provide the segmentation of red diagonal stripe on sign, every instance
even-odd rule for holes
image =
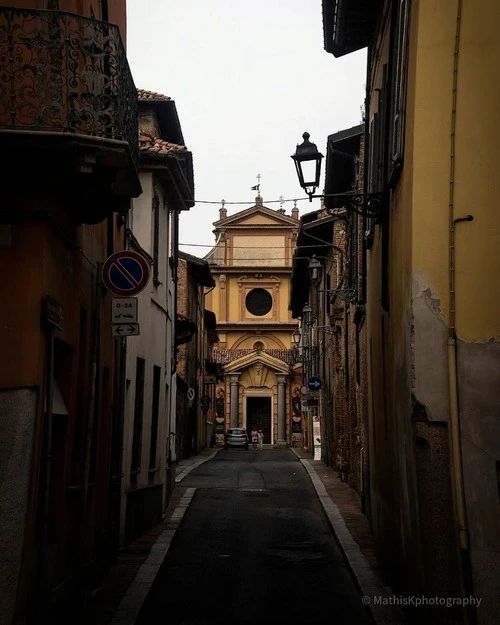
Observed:
[[[140,282],[141,281],[136,281],[134,276],[127,271],[126,267],[125,267],[120,264],[119,260],[118,260],[114,262],[115,267],[120,271],[125,278],[129,280],[132,284],[133,285],[137,286]]]

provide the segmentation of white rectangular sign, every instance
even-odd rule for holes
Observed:
[[[137,323],[138,319],[138,298],[134,297],[120,298],[112,298],[112,324],[126,324]]]
[[[133,323],[127,324],[122,323],[118,324],[112,324],[112,335],[121,337],[126,336],[140,335],[140,328],[138,323]]]

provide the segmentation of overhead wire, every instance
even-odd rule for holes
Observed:
[[[252,204],[252,200],[242,201],[228,201],[224,200],[213,201],[201,200],[194,200],[194,203],[205,204],[221,204],[222,206],[229,205],[239,205],[243,204],[250,205]],[[277,203],[283,204],[289,202],[310,201],[308,197],[303,197],[299,198],[288,199],[266,200],[265,202],[266,204]],[[263,197],[257,196],[261,199]],[[190,203],[193,200],[189,200]]]
[[[268,246],[262,245],[264,246],[231,246],[231,249],[283,249],[283,246]],[[198,247],[208,247],[213,248],[217,245],[213,243],[211,244],[205,244],[183,243],[178,244],[183,246]],[[302,245],[298,247],[302,248],[316,248],[319,246],[317,245]]]

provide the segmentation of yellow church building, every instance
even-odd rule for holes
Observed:
[[[264,436],[264,445],[286,446],[291,445],[301,446],[303,429],[300,400],[300,390],[302,383],[298,349],[293,346],[292,335],[297,326],[289,310],[292,263],[299,223],[298,208],[293,208],[290,216],[281,208],[275,210],[265,206],[259,193],[254,205],[228,217],[224,203],[220,211],[219,220],[214,223],[215,245],[207,257],[216,285],[206,297],[206,306],[216,314],[219,342],[214,350],[214,359],[224,366],[224,381],[216,388],[215,423],[216,444],[221,445],[224,440],[224,432],[231,427],[244,427],[249,434],[253,428],[262,429]]]

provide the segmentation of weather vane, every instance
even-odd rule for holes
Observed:
[[[257,177],[258,183],[257,185],[251,187],[251,190],[256,190],[259,194],[260,196],[260,183],[261,175],[259,172],[256,177]]]

